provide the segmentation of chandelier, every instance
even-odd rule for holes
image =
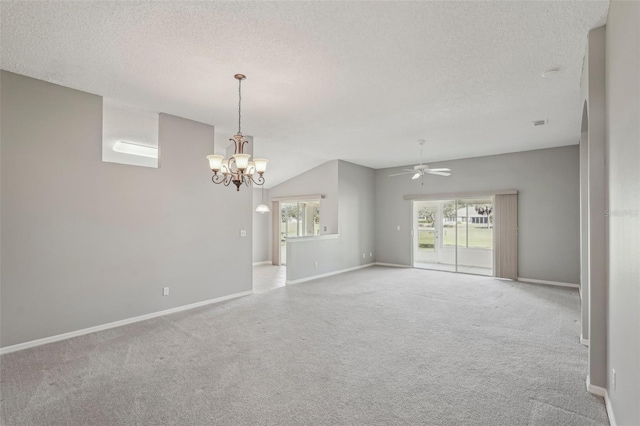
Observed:
[[[213,172],[212,182],[216,184],[223,184],[228,187],[232,183],[235,185],[238,191],[243,183],[248,186],[254,185],[263,185],[265,181],[264,176],[268,160],[263,158],[255,158],[251,161],[251,154],[244,154],[244,145],[248,143],[241,133],[241,83],[247,77],[242,74],[237,74],[233,77],[238,80],[238,92],[239,96],[238,109],[238,133],[230,139],[234,144],[235,149],[234,155],[227,159],[221,155],[207,155],[210,167]]]

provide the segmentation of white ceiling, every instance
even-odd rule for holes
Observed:
[[[416,139],[426,138],[425,158],[428,162],[573,144],[578,142],[580,111],[580,77],[588,29],[605,24],[609,1],[370,2],[51,2],[2,2],[0,68],[119,100],[146,110],[173,114],[216,125],[216,151],[220,153],[237,127],[237,84],[232,75],[243,72],[248,78],[243,84],[243,133],[255,136],[255,155],[271,158],[266,175],[269,187],[328,160],[341,159],[375,168],[414,164],[420,154]],[[541,72],[554,66],[562,69],[556,76],[542,79]],[[532,120],[548,119],[547,126],[533,127]]]

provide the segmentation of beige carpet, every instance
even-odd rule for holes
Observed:
[[[607,425],[603,401],[585,391],[587,349],[579,344],[579,298],[576,290],[502,281],[489,278],[422,270],[373,267],[354,272],[288,287],[14,353],[1,357],[2,420],[4,425],[488,425]]]

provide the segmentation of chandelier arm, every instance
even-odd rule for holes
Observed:
[[[226,178],[227,177],[222,174],[216,173],[211,178],[213,183],[216,184],[220,184],[224,182]]]
[[[213,183],[218,184],[224,184],[225,186],[229,186],[233,179],[233,175],[231,173],[223,174],[216,173],[211,178]]]
[[[265,182],[264,176],[261,175],[257,180],[252,175],[250,178],[253,183],[254,184],[260,186],[264,184]]]

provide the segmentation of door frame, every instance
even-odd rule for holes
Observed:
[[[272,244],[271,246],[272,264],[274,265],[281,266],[280,251],[280,217],[281,219],[280,201],[275,199],[272,203],[272,227],[271,225],[272,233],[271,240]]]

